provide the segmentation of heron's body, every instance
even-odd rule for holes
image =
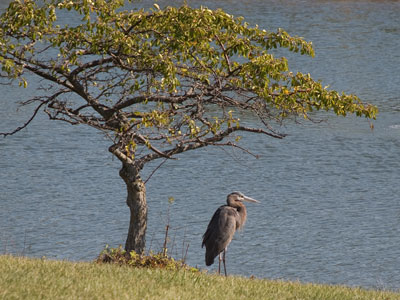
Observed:
[[[215,257],[225,250],[230,243],[236,231],[241,227],[244,222],[246,218],[246,209],[242,203],[242,207],[237,208],[226,205],[219,207],[213,216],[203,237],[203,245],[201,246],[206,246],[206,265],[209,266],[214,263]]]
[[[219,262],[223,259],[226,275],[225,258],[225,252],[235,233],[238,229],[242,228],[246,220],[247,214],[246,208],[242,201],[259,202],[246,196],[239,192],[235,192],[228,195],[227,204],[219,207],[214,214],[209,223],[206,231],[203,237],[202,247],[206,247],[205,261],[207,266],[213,264],[216,256],[220,255]],[[224,255],[221,259],[221,256],[222,251]]]

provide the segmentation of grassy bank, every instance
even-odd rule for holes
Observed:
[[[400,299],[400,294],[381,291],[371,291],[355,288],[287,282],[250,279],[232,276],[227,278],[220,276],[184,271],[172,271],[156,269],[134,268],[109,264],[81,263],[12,257],[3,255],[0,259],[0,299],[143,299],[274,299],[314,299],[323,300],[336,299],[340,300],[349,299],[376,299],[389,300]]]

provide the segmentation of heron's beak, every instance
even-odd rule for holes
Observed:
[[[244,196],[243,199],[245,201],[255,203],[260,203],[260,201],[254,199],[246,196]]]

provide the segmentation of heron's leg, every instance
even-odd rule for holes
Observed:
[[[218,254],[218,274],[221,274],[221,267],[222,253]]]
[[[218,272],[218,274],[220,274],[220,270],[222,257],[222,253],[220,253],[218,257],[219,261]]]
[[[223,259],[222,257],[223,261],[224,267],[225,276],[227,276],[226,266],[225,261],[226,252],[227,248],[225,248],[223,252]]]

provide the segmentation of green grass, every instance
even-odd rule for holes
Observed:
[[[400,299],[400,294],[386,291],[375,291],[339,286],[334,286],[254,279],[232,276],[226,277],[196,272],[198,273],[183,270],[174,271],[162,269],[135,268],[113,264],[101,264],[82,262],[55,261],[2,255],[0,259],[0,299],[162,299],[271,299],[275,300],[284,299],[314,299],[323,300],[336,299],[340,300],[351,299],[376,299],[389,300]]]

